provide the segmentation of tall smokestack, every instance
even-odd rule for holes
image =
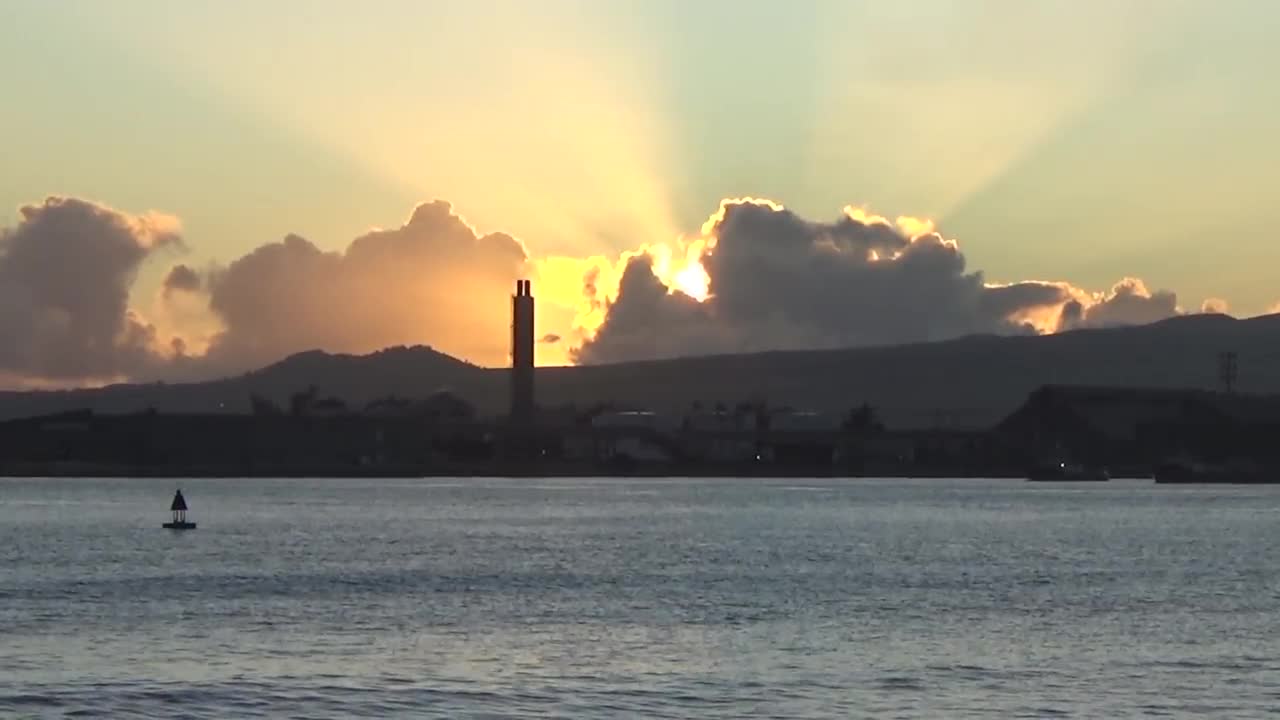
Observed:
[[[527,424],[532,421],[534,406],[534,299],[531,293],[531,280],[517,280],[516,291],[512,298],[512,360],[510,417],[513,422]]]

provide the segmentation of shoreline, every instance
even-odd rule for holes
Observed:
[[[1007,468],[904,467],[898,464],[856,469],[822,465],[652,463],[628,465],[609,463],[534,461],[491,461],[467,463],[352,465],[289,463],[136,465],[120,463],[63,461],[55,462],[0,462],[0,478],[23,479],[93,478],[108,479],[135,478],[194,479],[417,479],[452,478],[462,479],[503,478],[517,479],[566,478],[661,479],[670,478],[719,479],[802,478],[807,479],[962,480],[985,479],[1055,485],[1096,485],[1110,482],[1090,479],[1034,480],[1025,472]],[[1280,485],[1280,474],[1234,478],[1215,477],[1202,479],[1156,480],[1152,474],[1137,471],[1110,478],[1116,481],[1137,481],[1158,485]]]
[[[0,477],[43,478],[84,477],[113,478],[353,478],[387,478],[391,479],[508,477],[513,478],[599,477],[606,478],[666,478],[675,477],[731,479],[740,478],[823,478],[950,479],[997,479],[1026,480],[1026,473],[1003,469],[915,468],[908,472],[900,468],[865,469],[858,471],[828,466],[753,464],[745,465],[647,464],[622,467],[614,464],[506,461],[498,462],[423,465],[382,465],[374,466],[290,464],[137,466],[125,464],[77,462],[35,463],[0,463]]]

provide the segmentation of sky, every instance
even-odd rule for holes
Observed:
[[[428,344],[481,365],[505,364],[510,290],[516,277],[531,277],[538,300],[539,365],[612,361],[711,352],[931,340],[971,332],[1050,332],[1091,325],[1139,322],[1206,309],[1256,316],[1280,302],[1272,227],[1280,217],[1280,83],[1275,82],[1280,5],[1251,1],[855,0],[764,2],[433,0],[54,3],[13,0],[0,6],[0,228],[0,326],[18,347],[0,353],[0,387],[62,385],[236,373],[309,348],[364,353],[391,344]]]

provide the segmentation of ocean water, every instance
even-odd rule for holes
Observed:
[[[1063,485],[1002,481],[558,480],[188,480],[180,483],[200,529],[182,534],[161,529],[175,482],[151,480],[0,480],[0,717],[480,717],[654,718],[1280,717],[1280,487],[1164,487],[1145,482]]]

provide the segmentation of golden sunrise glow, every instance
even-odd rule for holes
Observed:
[[[673,284],[675,288],[687,295],[699,301],[705,301],[709,295],[709,286],[710,278],[699,261],[692,261],[675,275]]]
[[[936,232],[936,225],[934,221],[930,219],[925,219],[906,216],[899,216],[896,220],[896,224],[899,230],[907,237],[913,239],[924,235],[931,234]]]
[[[994,312],[1041,331],[1145,322],[1190,311],[1252,313],[1278,300],[1266,274],[1274,244],[1248,228],[1269,226],[1280,144],[1270,142],[1280,105],[1266,89],[1274,52],[1266,41],[1280,11],[1260,2],[1226,12],[1207,0],[1100,4],[1084,13],[1069,3],[1015,3],[982,9],[952,2],[905,8],[863,0],[745,8],[709,3],[598,3],[570,0],[550,3],[376,3],[309,11],[305,28],[282,34],[297,12],[281,3],[257,6],[253,23],[229,3],[27,3],[10,20],[19,31],[0,70],[20,111],[7,114],[12,182],[0,189],[0,317],[14,350],[0,367],[0,387],[67,374],[147,381],[246,370],[310,348],[349,354],[420,343],[481,366],[505,366],[511,353],[509,294],[517,277],[534,281],[537,365],[726,349],[786,349],[811,344],[931,340],[953,332],[1010,330]],[[49,196],[87,202],[105,213],[31,223],[22,210]],[[398,235],[405,211],[437,199],[485,241],[473,244],[438,204],[419,234]],[[1221,271],[1203,273],[1195,252],[1225,236],[1230,247]],[[639,258],[654,276],[637,278],[636,302],[618,305],[624,273]],[[843,313],[818,305],[850,302],[895,308]],[[1007,292],[983,293],[988,278],[1011,282]],[[83,113],[86,81],[102,108]],[[353,242],[374,225],[388,229],[378,240]],[[816,280],[849,292],[810,292]],[[875,28],[851,44],[850,27]]]
[[[702,238],[711,239],[711,244],[707,247],[714,247],[714,234],[716,226],[723,221],[729,207],[734,205],[749,204],[764,206],[776,211],[786,210],[782,204],[765,198],[743,197],[722,199],[716,211],[712,213],[702,225],[700,230]]]
[[[679,238],[671,242],[643,245],[637,249],[624,251],[612,258],[601,255],[585,257],[553,256],[533,259],[539,327],[570,340],[569,347],[593,337],[605,320],[609,303],[616,301],[622,276],[628,263],[634,258],[644,255],[650,256],[654,275],[672,292],[680,291],[701,302],[709,297],[709,277],[700,262],[707,240],[699,238],[687,243]],[[540,348],[541,357],[568,359],[568,346],[560,349]]]
[[[21,391],[51,391],[64,390],[70,387],[86,389],[100,388],[115,384],[127,382],[132,378],[123,375],[108,377],[81,378],[69,383],[66,378],[52,379],[0,371],[0,387]]]
[[[861,207],[849,205],[843,208],[843,212],[848,218],[864,225],[871,225],[875,224],[893,226],[885,217],[872,213]]]
[[[431,91],[387,94],[387,88],[365,83],[344,84],[345,102],[334,105],[331,73],[294,65],[309,53],[333,54],[304,32],[283,41],[296,51],[278,56],[279,68],[297,71],[300,80],[283,88],[270,77],[253,71],[250,57],[228,58],[218,47],[165,47],[164,63],[189,83],[207,84],[229,104],[271,121],[289,134],[337,156],[412,198],[442,197],[456,203],[485,232],[501,230],[537,245],[546,254],[594,255],[677,237],[679,230],[671,208],[668,177],[672,163],[671,130],[656,111],[662,91],[659,65],[617,47],[600,47],[589,42],[600,33],[590,11],[559,17],[539,6],[513,4],[483,16],[486,47],[503,47],[501,63],[479,62],[475,45],[459,36],[445,36],[414,50],[430,60],[431,75],[417,79]],[[440,23],[461,22],[472,13],[461,6],[432,8]],[[591,44],[592,62],[582,63],[583,43]],[[344,72],[345,61],[323,69]]]
[[[622,53],[598,56],[592,64],[580,63],[571,50],[519,41],[532,28],[565,38],[564,48],[573,48],[572,37],[590,35],[591,26],[548,28],[537,12],[514,12],[491,29],[495,41],[511,47],[513,76],[494,86],[481,113],[469,99],[469,89],[460,84],[432,103],[397,96],[397,113],[363,112],[358,109],[387,107],[391,98],[360,98],[321,119],[299,116],[290,108],[323,105],[331,89],[325,84],[294,88],[283,94],[274,86],[260,86],[249,75],[212,73],[218,63],[208,64],[206,77],[223,92],[291,126],[289,130],[332,149],[390,183],[420,197],[438,196],[455,200],[482,232],[503,231],[527,241],[540,336],[559,336],[560,341],[539,343],[535,358],[540,365],[568,363],[570,349],[599,332],[629,260],[644,253],[650,256],[654,273],[671,292],[681,292],[701,302],[714,290],[701,258],[716,246],[716,233],[729,205],[751,203],[782,212],[784,204],[763,197],[743,196],[723,199],[692,237],[684,237],[674,214],[668,178],[675,160],[668,126],[652,112],[660,85],[652,67]],[[890,226],[912,241],[926,237],[952,246],[956,244],[937,235],[934,220],[909,216],[889,218],[849,205],[843,212],[854,221]],[[966,176],[959,193],[940,204],[953,206],[1013,161],[1003,156]],[[1036,309],[1027,321],[1046,332],[1055,326],[1056,314]],[[165,329],[191,323],[154,315]],[[1050,126],[1063,110],[1057,107],[1039,127]],[[887,261],[901,254],[871,254],[870,261]]]
[[[1049,334],[1057,331],[1061,321],[1063,304],[1057,304],[1051,305],[1025,308],[1014,313],[1008,318],[1009,321],[1018,325],[1029,325],[1035,329],[1038,334]]]
[[[534,282],[538,344],[535,349],[535,362],[541,366],[566,365],[572,363],[572,350],[596,336],[607,317],[610,305],[617,301],[622,277],[631,259],[647,255],[653,274],[672,293],[680,292],[702,303],[711,297],[711,280],[702,261],[714,249],[729,206],[750,203],[782,212],[782,204],[762,198],[724,199],[700,227],[701,233],[691,237],[671,233],[665,240],[643,242],[621,252],[584,255],[539,254],[539,248],[523,243],[528,259],[528,273]],[[176,350],[168,345],[168,338],[182,336],[186,342],[185,353],[196,355],[205,352],[220,326],[199,297],[178,293],[171,297],[158,297],[143,322],[153,324],[157,331],[157,351],[171,356]],[[934,220],[903,215],[891,221],[864,208],[849,206],[842,209],[848,218],[867,225],[877,224],[891,228],[912,242],[938,243],[958,248],[958,244],[939,235]],[[1062,288],[1066,296],[1087,308],[1110,299],[1122,290],[1145,298],[1151,294],[1141,280],[1125,278],[1107,292],[1088,293],[1064,282],[1046,282]],[[1040,333],[1053,333],[1060,327],[1063,301],[1043,306],[1023,308],[1008,319],[1015,323],[1031,325]],[[901,251],[884,254],[869,249],[868,262],[889,262],[901,256]],[[472,358],[488,365],[496,362],[491,359]],[[484,234],[485,229],[474,229],[476,235]],[[986,287],[1002,287],[997,283],[988,283]]]

